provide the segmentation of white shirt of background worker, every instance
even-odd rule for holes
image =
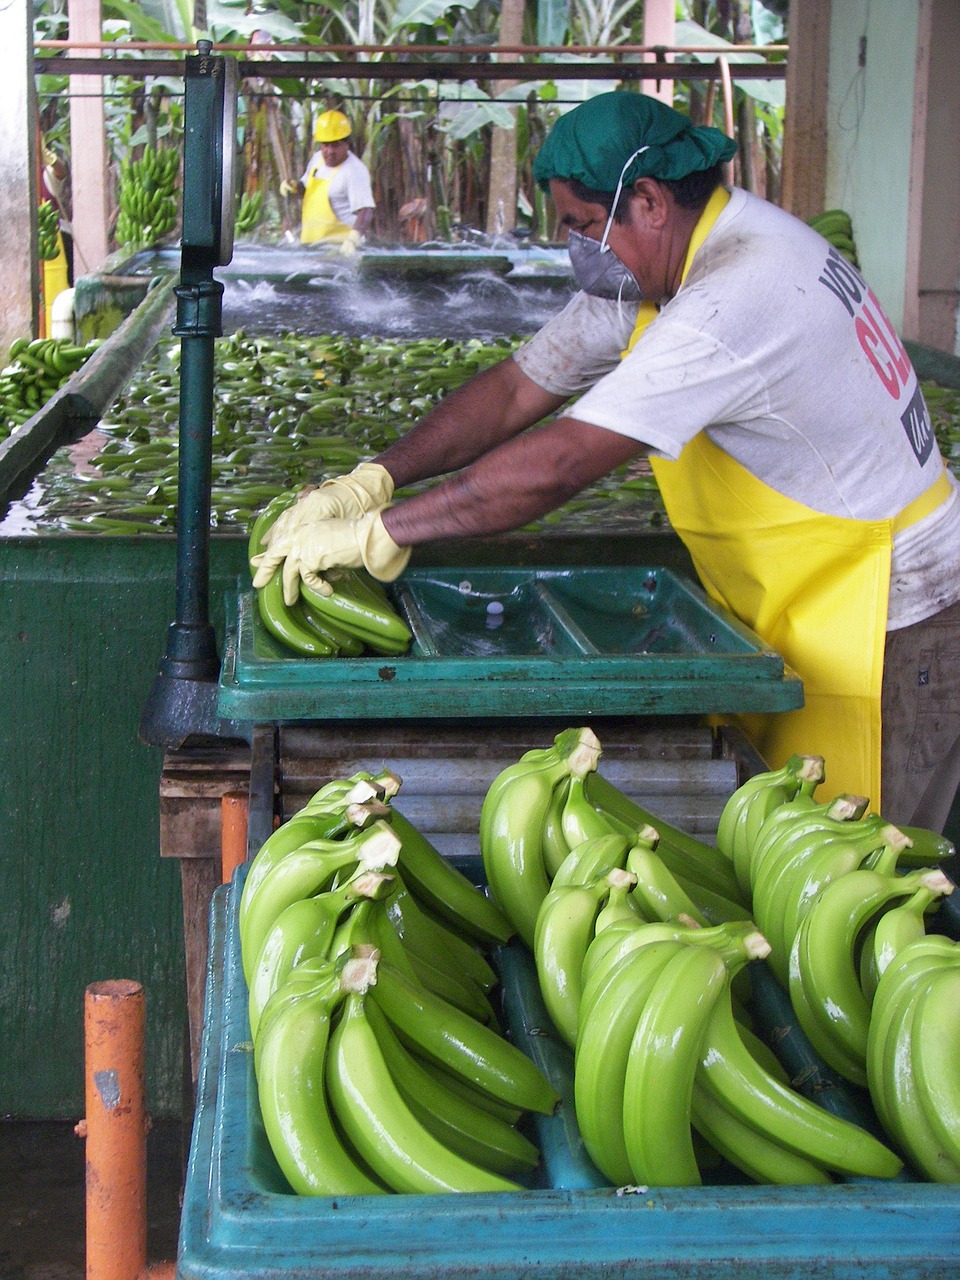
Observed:
[[[369,173],[365,165],[350,149],[351,124],[342,112],[331,110],[321,114],[316,121],[314,139],[321,148],[312,156],[299,182],[282,182],[280,189],[282,195],[302,193],[301,238],[302,243],[324,242],[338,245],[345,254],[354,253],[371,225],[375,205]]]

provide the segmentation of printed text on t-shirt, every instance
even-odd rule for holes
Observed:
[[[899,401],[911,382],[915,389],[901,420],[906,436],[921,466],[931,454],[934,440],[932,425],[909,359],[895,330],[883,312],[877,299],[851,264],[836,249],[831,249],[819,281],[838,298],[854,321],[856,332],[861,348],[890,396]]]

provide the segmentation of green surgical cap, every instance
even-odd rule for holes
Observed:
[[[545,189],[551,179],[574,179],[595,190],[614,193],[626,162],[641,147],[650,147],[629,164],[623,177],[625,187],[643,176],[668,181],[713,167],[718,162],[729,160],[737,151],[736,143],[715,127],[696,126],[686,117],[655,98],[632,92],[615,91],[598,95],[561,116],[548,135],[532,166],[535,180]]]

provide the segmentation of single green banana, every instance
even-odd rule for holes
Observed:
[[[695,1080],[692,1097],[691,1116],[693,1125],[705,1140],[729,1162],[757,1183],[779,1185],[820,1185],[834,1183],[830,1174],[812,1161],[786,1148],[769,1136],[757,1130],[726,1109],[699,1080]]]
[[[799,929],[790,956],[789,983],[792,1005],[803,1030],[826,1063],[855,1084],[867,1085],[866,1063],[870,1008],[860,986],[855,954],[857,938],[871,916],[893,899],[907,897],[924,885],[934,887],[933,877],[943,877],[940,871],[916,871],[900,876],[860,868],[828,885],[810,908]]]
[[[541,832],[541,853],[548,880],[552,883],[557,873],[571,851],[562,829],[562,815],[570,783],[569,776],[561,779],[554,789]]]
[[[598,809],[619,823],[619,829],[629,836],[634,836],[642,827],[651,826],[660,834],[656,850],[674,875],[680,875],[728,899],[743,902],[742,895],[731,863],[717,848],[672,825],[634,802],[598,772],[590,772],[587,777],[587,794]]]
[[[633,1038],[641,1015],[657,979],[671,959],[683,951],[683,943],[673,940],[654,941],[625,958],[603,993],[593,1003],[580,1025],[575,1058],[574,1099],[579,1130],[590,1159],[613,1186],[631,1184],[633,1176],[624,1138],[624,1083]]]
[[[864,1129],[821,1108],[783,1084],[763,1068],[745,1047],[735,1020],[730,998],[717,1001],[706,1033],[697,1077],[732,1114],[773,1140],[826,1169],[844,1176],[894,1178],[903,1166],[897,1156]]]
[[[614,833],[616,829],[607,817],[597,809],[587,795],[585,775],[575,774],[567,780],[566,793],[560,817],[562,836],[568,848],[572,850],[587,840]]]
[[[388,965],[381,964],[377,982],[371,994],[404,1042],[445,1069],[459,1074],[476,1088],[509,1106],[551,1114],[559,1103],[559,1096],[537,1066],[521,1050],[498,1034],[431,993],[417,987]]]
[[[700,925],[706,925],[708,921],[690,897],[681,887],[651,843],[639,841],[628,851],[626,866],[636,877],[636,884],[632,892],[642,911],[649,919],[665,921],[682,917],[693,919]]]
[[[553,876],[551,887],[558,888],[571,885],[588,883],[616,867],[623,868],[630,845],[630,837],[621,833],[609,833],[584,841],[571,849]]]
[[[630,872],[615,867],[606,875],[616,877],[610,888],[609,895],[598,913],[594,927],[594,933],[600,933],[617,923],[624,922],[633,923],[637,921],[644,921],[644,916],[633,894],[636,884],[636,877]]]
[[[378,821],[352,838],[336,841],[314,841],[289,854],[265,876],[250,901],[241,938],[241,954],[246,980],[250,982],[256,960],[268,931],[283,909],[299,899],[311,896],[329,887],[335,874],[357,864],[367,870],[378,871],[396,864],[399,847],[399,839],[385,822]]]
[[[281,911],[267,933],[256,958],[250,979],[248,1005],[251,1034],[255,1041],[262,1012],[268,1000],[294,967],[304,960],[326,956],[339,920],[356,899],[363,897],[375,899],[388,892],[392,877],[378,872],[358,871],[341,886],[292,903]]]
[[[345,965],[351,957],[344,956],[335,961],[327,957],[317,957],[304,961],[288,974],[286,980],[269,999],[261,1015],[258,1037],[254,1044],[254,1060],[255,1074],[259,1073],[259,1061],[265,1028],[288,1006],[311,995],[321,979],[337,979]]]
[[[630,1048],[624,1082],[623,1109],[624,1142],[635,1183],[651,1186],[694,1186],[702,1181],[694,1150],[691,1131],[692,1092],[700,1053],[711,1015],[730,979],[722,957],[711,948],[685,947],[671,958],[658,976],[641,1013]]]
[[[951,967],[935,978],[919,997],[914,1016],[911,1051],[911,1062],[917,1099],[930,1127],[943,1150],[956,1167],[960,1167],[960,1026],[957,1019],[960,1008],[960,965]]]
[[[496,800],[490,804],[490,791],[484,799],[481,816],[481,852],[491,894],[515,930],[532,950],[537,916],[540,906],[550,889],[541,851],[541,831],[551,801],[553,789],[561,779],[569,774],[569,758],[561,757],[541,767],[529,768],[513,776],[509,787],[498,787]]]
[[[376,1003],[367,1000],[365,1011],[391,1075],[403,1099],[420,1122],[445,1146],[473,1163],[505,1176],[515,1176],[530,1172],[539,1165],[540,1155],[538,1148],[511,1125],[452,1091],[426,1069],[400,1041]]]
[[[407,887],[426,905],[441,916],[448,923],[486,946],[506,943],[515,931],[501,909],[436,850],[419,830],[391,804],[390,822],[401,842],[398,866]]]
[[[260,1046],[257,1085],[264,1126],[270,1146],[286,1179],[297,1194],[332,1196],[381,1194],[385,1187],[366,1173],[345,1147],[330,1113],[324,1082],[328,1055],[331,1017],[345,997],[341,976],[318,983],[314,996],[289,1005],[264,1028]]]
[[[366,1016],[363,995],[352,991],[346,998],[340,1019],[331,1037],[325,1075],[325,1081],[335,1115],[346,1136],[372,1170],[395,1192],[416,1194],[451,1192],[490,1192],[520,1190],[519,1184],[469,1162],[439,1141],[413,1114],[394,1082],[375,1033]]]
[[[552,889],[544,900],[537,918],[534,941],[534,953],[541,994],[554,1026],[567,1045],[573,1049],[576,1045],[583,961],[594,932],[596,917],[617,878],[627,876],[625,872],[616,869],[586,885]]]
[[[953,890],[953,885],[946,881],[944,886],[922,887],[906,901],[884,912],[870,929],[862,946],[859,967],[860,983],[868,1002],[872,1003],[881,976],[895,956],[908,944],[921,939],[926,936],[925,912],[943,896]]]

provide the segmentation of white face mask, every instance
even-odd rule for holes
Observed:
[[[644,297],[636,279],[607,243],[623,186],[624,176],[631,163],[650,147],[644,145],[628,158],[621,171],[605,229],[599,242],[576,231],[570,231],[568,238],[568,249],[575,279],[580,289],[593,296],[628,301],[640,301]]]

